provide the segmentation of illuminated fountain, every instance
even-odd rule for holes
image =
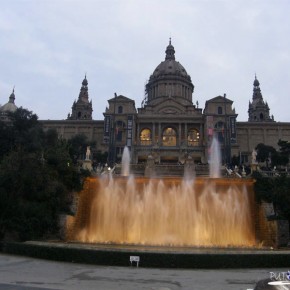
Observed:
[[[221,176],[220,171],[221,161],[220,146],[218,140],[214,137],[212,140],[209,153],[209,170],[210,170],[209,174],[210,178],[220,178]]]
[[[253,206],[252,181],[243,179],[201,178],[188,178],[188,173],[186,178],[150,178],[127,176],[129,177],[115,177],[93,178],[89,179],[80,195],[78,210],[73,224],[68,235],[68,239],[76,241],[98,243],[129,244],[179,246],[207,246],[221,247],[228,246],[236,247],[245,246],[253,246],[255,242],[252,216]],[[214,141],[210,152],[215,152],[218,142]],[[211,163],[221,157],[211,155]],[[213,170],[210,175],[216,177],[218,173]],[[220,163],[214,168],[220,171]],[[124,155],[129,152],[124,150]]]
[[[125,145],[124,150],[122,156],[121,165],[122,163],[121,171],[121,175],[124,176],[129,176],[130,172],[130,152],[128,147],[126,146]]]

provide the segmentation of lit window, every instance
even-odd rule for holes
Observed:
[[[162,140],[162,145],[165,146],[176,146],[176,132],[174,128],[168,127],[163,131]]]
[[[151,145],[152,143],[151,130],[146,128],[141,131],[140,138],[140,144],[143,145]]]
[[[190,129],[188,132],[187,140],[188,142],[188,146],[197,146],[199,145],[199,141],[200,135],[198,131],[199,130],[194,129]]]

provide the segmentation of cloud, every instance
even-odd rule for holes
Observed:
[[[233,100],[240,120],[247,120],[248,103],[252,96],[252,83],[256,72],[260,81],[263,95],[268,102],[272,113],[285,122],[288,118],[288,111],[282,104],[287,100],[290,89],[289,76],[289,38],[290,22],[288,14],[290,1],[233,0],[159,0],[84,1],[76,0],[48,1],[25,0],[0,2],[0,50],[1,56],[0,65],[4,73],[0,77],[0,103],[5,103],[14,84],[16,85],[16,103],[35,111],[41,119],[63,119],[71,109],[72,102],[77,98],[83,77],[87,73],[89,84],[89,93],[94,102],[94,119],[101,119],[109,98],[113,97],[115,92],[134,99],[138,108],[144,96],[144,84],[159,63],[164,60],[166,47],[170,36],[176,51],[176,58],[185,68],[190,75],[195,86],[193,102],[199,101],[200,107],[204,107],[205,101],[223,93]]]

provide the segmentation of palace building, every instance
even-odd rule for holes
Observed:
[[[125,146],[129,147],[131,154],[131,162],[136,164],[146,162],[150,154],[157,164],[182,164],[189,155],[196,164],[204,164],[208,162],[209,145],[214,135],[218,137],[221,147],[223,164],[230,164],[233,156],[239,157],[242,164],[249,164],[252,151],[260,142],[277,148],[277,143],[279,139],[290,141],[290,123],[276,122],[270,114],[270,109],[268,105],[263,99],[259,81],[255,75],[253,85],[253,94],[248,111],[248,122],[237,122],[238,113],[233,108],[233,100],[228,99],[226,95],[220,96],[207,100],[203,109],[199,107],[198,103],[194,98],[194,85],[190,76],[184,66],[175,59],[175,50],[170,40],[165,52],[165,58],[153,71],[145,87],[145,97],[140,107],[136,107],[135,101],[122,95],[116,95],[108,101],[108,105],[103,114],[104,120],[92,120],[93,109],[92,100],[89,100],[88,81],[86,75],[82,83],[78,100],[73,102],[72,109],[66,120],[41,120],[45,129],[55,129],[61,137],[67,139],[77,134],[85,134],[89,141],[96,143],[95,148],[91,148],[93,152],[108,152],[108,162],[112,164],[119,161]],[[1,119],[5,118],[5,110],[10,108],[15,109],[14,98],[15,100],[14,90],[7,104],[0,108]]]

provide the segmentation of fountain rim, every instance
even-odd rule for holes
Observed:
[[[237,184],[252,185],[257,181],[253,178],[234,178],[236,177],[226,178],[227,177],[213,178],[204,176],[200,177],[195,177],[191,179],[185,179],[184,177],[180,176],[156,176],[152,177],[140,176],[136,176],[132,174],[128,175],[130,176],[116,175],[112,175],[110,178],[115,181],[115,180],[119,180],[123,181],[128,180],[132,178],[136,182],[144,182],[144,183],[164,181],[165,182],[171,182],[182,183],[182,181],[187,182],[191,182],[194,184],[211,183],[220,184]],[[92,176],[94,177],[89,177],[89,179],[100,181],[102,180],[106,180],[106,177],[100,176]]]

